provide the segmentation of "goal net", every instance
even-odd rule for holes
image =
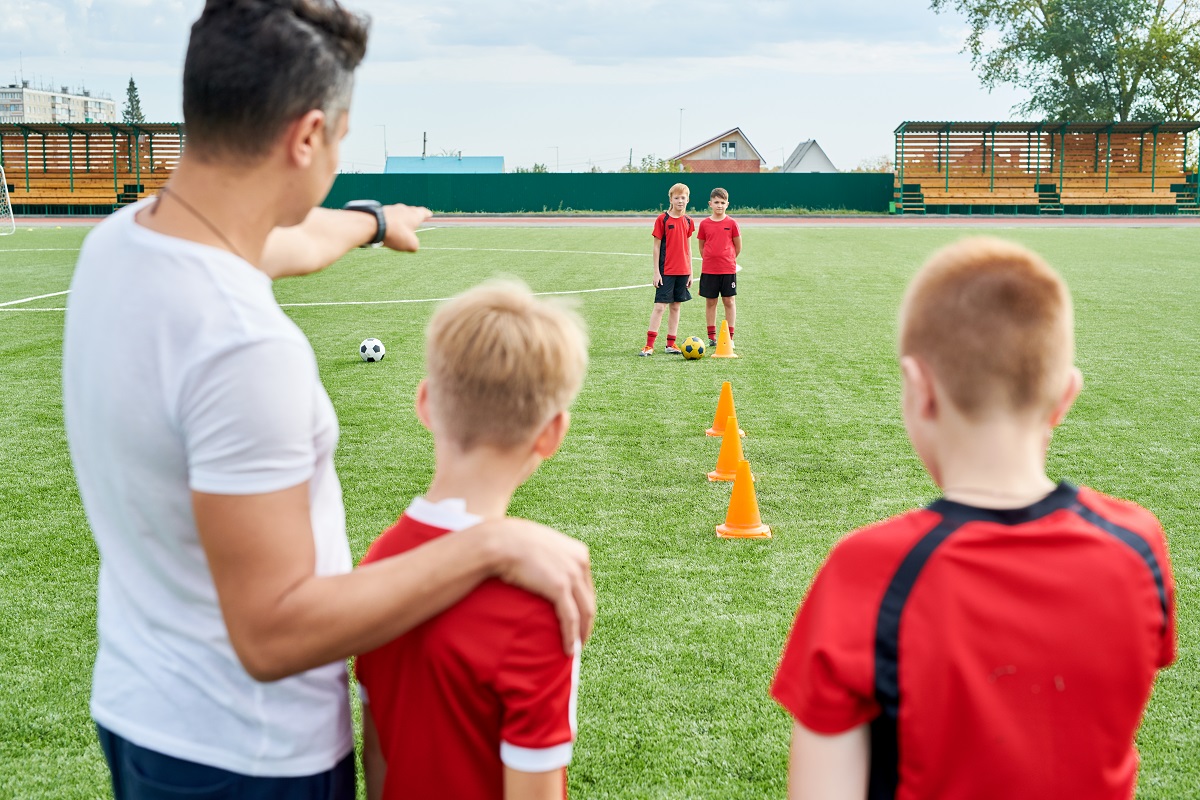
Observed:
[[[0,166],[0,235],[6,235],[15,233],[16,227],[8,190],[7,180],[2,166]]]

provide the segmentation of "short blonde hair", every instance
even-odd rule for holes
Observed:
[[[680,183],[676,183],[669,188],[669,197],[673,197],[680,194],[688,195],[690,198],[690,189],[686,184]]]
[[[946,390],[952,403],[969,418],[978,419],[994,411],[1050,411],[1066,388],[1074,355],[1073,316],[1069,290],[1059,275],[1037,254],[1020,245],[991,237],[966,238],[935,253],[911,281],[901,308],[899,346],[901,356],[910,355],[923,359]]]
[[[438,308],[427,327],[426,361],[427,381],[431,410],[447,435],[466,451],[483,444],[506,448],[522,444],[561,411],[567,409],[581,388],[587,362],[587,341],[582,320],[560,304],[538,301],[526,286],[516,281],[493,281],[474,287]]]

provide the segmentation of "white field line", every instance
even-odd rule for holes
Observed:
[[[296,308],[342,306],[362,306],[431,303],[444,302],[453,299],[452,297],[403,299],[366,301],[331,301],[300,303],[280,303],[281,308]],[[534,296],[556,296],[619,291],[648,288],[652,284],[639,284],[624,286],[542,292],[535,292]],[[67,310],[63,307],[26,309],[20,308],[5,308],[0,305],[0,311],[18,312],[62,312]],[[54,295],[44,295],[43,298],[67,293],[61,292]],[[39,298],[28,298],[25,300],[12,302],[24,302]]]
[[[645,257],[647,253],[639,253],[530,249],[447,247],[426,247],[422,250],[530,253],[542,253],[576,255]],[[408,299],[369,301],[338,301],[306,303],[284,303],[281,307],[299,307],[385,305],[437,302],[443,302],[453,298],[424,298],[420,299]],[[23,309],[10,307],[41,299],[68,294],[68,290],[0,303],[0,309],[8,311],[39,312],[65,311],[65,308],[51,308]],[[565,295],[626,290],[646,287],[650,284],[639,284],[627,286],[535,293],[538,296]],[[62,248],[55,251],[78,251],[78,249]],[[0,252],[41,252],[36,250],[16,251],[1,251]],[[438,228],[430,228],[422,230],[434,230]],[[700,260],[697,256],[692,261]]]
[[[617,252],[583,251],[538,249],[490,248],[446,247],[431,246],[433,247],[422,247],[421,251],[466,251],[489,252],[533,253],[548,254],[585,255],[602,255],[647,258],[652,256],[651,252],[639,253]],[[701,256],[691,256],[693,262],[702,260]]]
[[[369,301],[337,301],[302,303],[281,303],[280,307],[287,308],[317,307],[328,306],[353,306],[386,305],[443,302],[453,299],[452,297],[436,298],[404,299]],[[647,288],[651,284],[640,284],[626,286],[543,292],[532,293],[536,296],[572,295],[590,293],[620,291],[634,289]]]
[[[450,247],[422,247],[421,250],[440,251],[502,252],[581,255],[600,255],[646,257],[650,256],[651,252],[641,253],[611,252],[537,249],[491,248]]]
[[[69,290],[46,294],[0,303],[0,308],[4,307],[17,305],[41,299],[52,297],[61,296],[69,293]]]
[[[6,253],[48,252],[79,252],[80,248],[13,248],[11,249],[0,249],[0,257]],[[426,228],[420,228],[414,232],[420,233],[429,231],[443,229],[436,227],[430,227]]]

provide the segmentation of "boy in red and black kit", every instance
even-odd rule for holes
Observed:
[[[902,304],[899,342],[902,414],[911,443],[944,497],[926,507],[854,532],[836,545],[808,591],[784,651],[771,693],[794,717],[789,787],[790,798],[939,798],[943,800],[1127,800],[1134,796],[1138,759],[1134,740],[1158,670],[1172,663],[1176,653],[1174,588],[1163,529],[1152,513],[1134,504],[1046,477],[1045,461],[1052,430],[1064,419],[1083,382],[1073,363],[1072,308],[1066,285],[1038,256],[1017,245],[991,238],[962,241],[936,254],[916,275]]]
[[[654,239],[653,250],[654,271],[652,279],[656,292],[645,345],[638,356],[651,356],[654,352],[654,345],[664,312],[669,308],[667,343],[664,352],[679,355],[682,351],[675,346],[682,303],[692,299],[689,290],[693,280],[690,239],[695,229],[694,221],[685,214],[691,192],[685,184],[677,183],[669,189],[670,206],[668,211],[659,215],[656,219],[652,235]]]
[[[718,296],[723,302],[730,340],[734,338],[737,258],[741,251],[741,240],[739,227],[734,219],[726,214],[729,201],[727,190],[715,187],[710,194],[709,206],[712,212],[711,216],[701,221],[697,235],[701,247],[702,265],[699,294],[706,299],[706,317],[707,331],[710,347],[716,347],[716,309]]]
[[[364,702],[364,766],[369,800],[467,798],[475,800],[538,800],[566,797],[566,767],[572,755],[580,661],[579,643],[566,653],[552,604],[516,586],[489,579],[448,609],[386,645],[358,657],[355,669]],[[363,562],[364,566],[413,549],[446,533],[505,517],[512,494],[560,445],[569,425],[568,407],[581,387],[587,360],[586,338],[578,318],[557,306],[536,300],[523,285],[499,283],[475,288],[438,309],[428,326],[425,379],[417,391],[417,414],[432,433],[436,467],[427,493],[411,502],[399,521],[374,542]]]

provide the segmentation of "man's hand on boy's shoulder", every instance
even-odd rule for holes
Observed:
[[[491,545],[498,553],[497,578],[543,597],[553,604],[559,620],[565,653],[573,653],[576,641],[587,639],[591,632],[596,612],[595,590],[591,575],[589,552],[585,544],[538,523],[516,518],[508,518],[480,524],[491,529]]]

